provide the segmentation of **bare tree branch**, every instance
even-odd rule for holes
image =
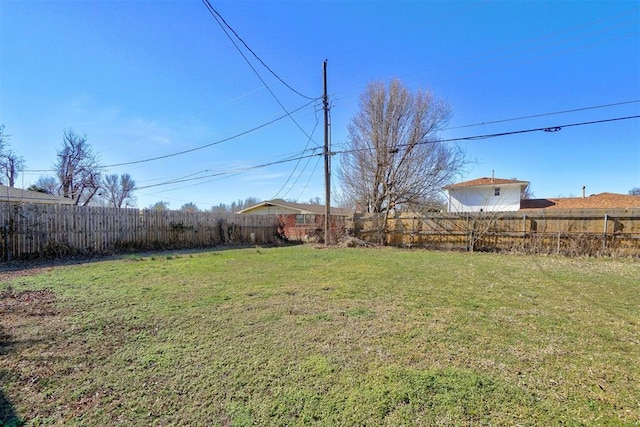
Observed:
[[[369,212],[383,214],[385,220],[391,211],[423,206],[438,198],[442,188],[450,183],[465,163],[462,151],[456,146],[438,142],[438,133],[448,121],[451,114],[450,106],[444,101],[436,98],[428,91],[412,93],[398,80],[392,80],[388,86],[380,82],[371,83],[360,98],[360,111],[352,118],[348,128],[348,140],[349,148],[342,156],[339,171],[344,196],[354,203],[364,204]]]
[[[76,205],[88,205],[101,188],[102,184],[101,174],[100,170],[101,166],[90,145],[88,144],[86,135],[82,136],[77,135],[73,130],[65,130],[63,138],[63,147],[58,153],[58,158],[54,166],[59,183],[59,194],[65,197],[73,199]]]
[[[8,138],[4,133],[4,125],[0,125],[0,184],[6,184],[10,187],[14,187],[18,175],[24,168],[24,159],[12,151],[7,149],[8,145]]]
[[[103,186],[106,193],[105,197],[110,205],[116,208],[120,208],[124,205],[122,204],[131,206],[135,205],[135,198],[132,193],[135,189],[135,180],[128,174],[123,174],[119,176],[116,174],[105,175],[104,179]]]

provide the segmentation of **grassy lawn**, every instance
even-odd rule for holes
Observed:
[[[138,256],[62,267],[2,282],[0,305],[0,424],[49,425],[307,425],[638,425],[640,421],[640,261],[628,259],[587,259],[371,249],[320,249],[300,246]]]

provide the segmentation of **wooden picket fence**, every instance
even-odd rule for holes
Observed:
[[[0,203],[0,255],[3,260],[96,253],[112,253],[147,250],[201,248],[224,245],[259,244],[272,244],[278,241],[278,221],[276,215],[246,215],[160,210],[117,209],[111,208],[62,205]]]
[[[269,244],[278,243],[288,230],[286,222],[276,215],[247,215],[161,210],[116,209],[112,208],[18,203],[0,203],[0,260],[28,258],[51,257],[79,254],[128,252],[149,250],[203,248],[224,245]],[[572,255],[611,255],[640,256],[640,209],[615,209],[611,210],[541,210],[504,213],[460,214],[432,213],[420,215],[404,214],[387,219],[386,233],[380,234],[380,215],[358,214],[346,219],[340,229],[362,240],[396,246],[462,250],[512,251],[524,253],[548,253]]]
[[[380,234],[382,217],[370,214],[355,215],[349,227],[352,235],[366,241],[404,247],[423,247],[440,249],[498,251],[575,255],[607,255],[640,256],[640,209],[615,209],[603,210],[594,209],[590,210],[537,210],[495,213],[461,214],[438,213],[418,214],[402,214],[388,219],[385,233]]]

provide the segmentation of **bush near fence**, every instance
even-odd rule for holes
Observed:
[[[379,226],[382,216],[370,214],[356,214],[348,227],[352,236],[377,244],[380,240],[389,245],[407,247],[421,247],[439,249],[496,251],[510,251],[528,253],[579,255],[605,255],[640,256],[640,209],[541,210],[493,213],[489,212],[468,214],[432,213],[419,215],[415,214],[400,214],[387,220],[387,232],[380,237]]]
[[[278,220],[281,234],[289,241],[303,242],[324,243],[324,229],[325,215],[311,214],[278,214]],[[351,222],[351,218],[340,215],[331,215],[329,226],[329,242],[334,243],[339,241],[346,231],[346,224]]]
[[[277,216],[273,215],[246,215],[160,210],[117,209],[113,208],[61,205],[0,203],[0,225],[3,229],[0,234],[2,259],[31,258],[77,254],[106,253],[164,249],[182,249],[241,244],[271,244],[279,241]]]

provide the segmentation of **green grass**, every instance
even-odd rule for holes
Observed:
[[[27,289],[50,289],[58,300],[38,314],[4,310],[11,322],[0,329],[0,389],[16,414],[4,423],[88,425],[390,425],[639,425],[640,415],[640,262],[629,259],[587,259],[371,249],[321,249],[298,247],[227,250],[194,254],[144,255],[58,268],[35,276],[22,277],[0,285],[0,291],[10,285],[15,292]]]

